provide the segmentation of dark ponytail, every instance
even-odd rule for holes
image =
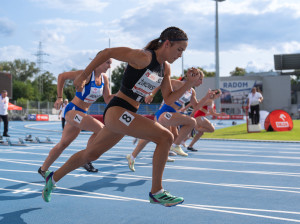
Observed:
[[[157,38],[148,43],[144,49],[147,50],[156,50],[162,45],[162,41],[161,43],[160,38]]]
[[[169,27],[162,32],[159,38],[157,38],[148,43],[146,47],[143,49],[148,50],[156,50],[161,47],[164,41],[168,40],[172,42],[173,41],[188,41],[188,38],[186,33],[182,30],[176,27]]]

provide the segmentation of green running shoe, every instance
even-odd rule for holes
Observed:
[[[50,202],[51,198],[51,195],[52,191],[57,187],[53,184],[52,180],[53,172],[47,171],[46,170],[45,178],[45,182],[46,180],[45,186],[42,193],[42,196],[45,202]]]
[[[169,192],[165,191],[164,192],[156,195],[153,195],[150,191],[149,196],[150,203],[156,204],[160,204],[167,207],[176,206],[178,204],[179,204],[183,203],[184,199],[181,197],[172,196]]]
[[[134,172],[135,172],[135,170],[134,165],[135,161],[131,159],[131,155],[129,153],[126,157],[128,161],[128,165],[130,170]]]

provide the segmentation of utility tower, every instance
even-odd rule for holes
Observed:
[[[43,64],[48,63],[50,63],[45,61],[44,62],[43,56],[47,55],[47,56],[50,54],[45,53],[42,48],[42,43],[40,40],[39,44],[38,49],[36,54],[34,54],[37,58],[37,65],[39,69],[38,75],[37,79],[38,77],[38,82],[39,90],[42,95],[43,91],[43,80],[42,73],[44,72],[43,68]]]

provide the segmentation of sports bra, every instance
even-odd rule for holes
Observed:
[[[102,74],[101,79],[101,85],[97,86],[95,80],[95,74],[93,70],[90,81],[87,83],[81,92],[76,91],[76,96],[83,101],[87,103],[93,103],[99,98],[103,95],[104,83],[104,79]]]
[[[124,72],[121,84],[120,91],[132,99],[138,102],[142,102],[146,96],[150,94],[154,89],[161,85],[164,75],[164,68],[162,64],[161,66],[157,60],[156,55],[154,51],[150,50],[152,54],[152,59],[150,63],[146,68],[142,69],[136,69],[128,64]]]

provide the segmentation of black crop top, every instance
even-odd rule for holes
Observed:
[[[128,64],[124,72],[121,84],[120,91],[129,97],[139,102],[142,102],[146,96],[152,92],[156,87],[160,86],[164,76],[164,70],[163,66],[158,63],[155,52],[151,50],[152,55],[152,59],[150,64],[146,68],[142,69],[136,69]]]

